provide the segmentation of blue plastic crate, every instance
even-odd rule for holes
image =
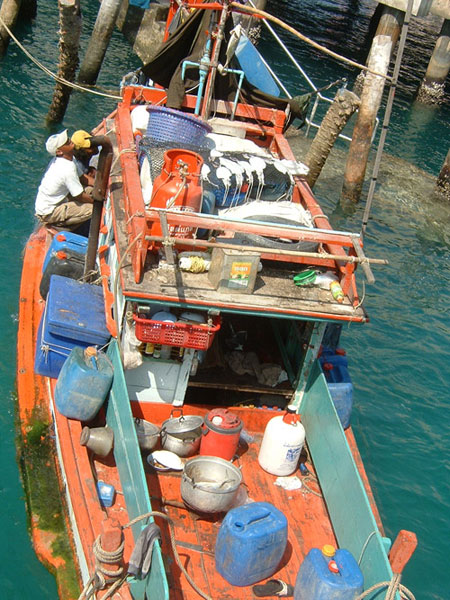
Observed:
[[[57,378],[64,363],[73,348],[77,346],[84,348],[91,345],[101,347],[109,341],[110,335],[106,326],[102,288],[53,274],[50,281],[50,286],[45,310],[41,319],[38,335],[34,369],[37,374],[50,377]]]
[[[93,345],[104,345],[109,339],[110,335],[106,326],[103,292],[102,287],[80,282],[69,278],[57,275],[52,275],[48,294],[46,311],[47,315],[47,329],[51,334],[89,343]]]
[[[38,332],[37,344],[35,356],[34,370],[36,374],[57,379],[66,360],[75,346],[85,348],[93,344],[86,342],[82,342],[72,339],[60,336],[54,335],[48,330],[48,323],[46,320],[46,312],[42,316]]]

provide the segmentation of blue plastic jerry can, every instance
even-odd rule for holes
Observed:
[[[55,235],[46,254],[43,265],[42,270],[44,272],[48,263],[54,254],[56,254],[58,251],[71,252],[84,256],[86,255],[88,243],[88,238],[68,231],[61,231]]]
[[[90,421],[96,416],[106,398],[112,383],[113,375],[113,369],[111,363],[104,353],[96,350],[94,347],[82,348],[75,345],[63,366],[59,374],[55,389],[55,404],[58,411],[68,418],[83,421]]]
[[[287,520],[284,514],[271,504],[266,502],[254,502],[230,510],[226,515],[220,527],[216,542],[215,553],[216,570],[231,584],[237,586],[247,586],[272,576],[276,571],[283,556],[287,542]]]
[[[326,545],[323,549],[313,548],[306,556],[300,567],[297,577],[294,592],[294,600],[354,600],[363,592],[363,576],[359,567],[352,554],[343,548],[335,551],[333,547]],[[328,552],[331,547],[332,552]]]

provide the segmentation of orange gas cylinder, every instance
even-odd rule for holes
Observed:
[[[203,162],[202,156],[190,151],[181,149],[172,149],[165,152],[164,157],[164,163],[161,173],[155,180],[153,184],[153,193],[150,203],[150,208],[161,208],[193,212],[201,212],[202,198],[202,190],[200,178],[200,173]],[[197,228],[185,226],[178,226],[170,225],[169,234],[174,237],[194,237]],[[159,222],[154,222],[150,229],[149,235],[162,236],[162,231]]]

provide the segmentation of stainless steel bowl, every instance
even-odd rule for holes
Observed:
[[[204,513],[214,513],[227,511],[232,505],[235,499],[242,480],[242,475],[240,470],[230,462],[218,457],[210,456],[200,456],[190,459],[185,463],[181,483],[181,496],[186,505],[196,511]]]
[[[152,450],[156,445],[158,441],[160,433],[160,428],[156,425],[144,420],[135,417],[134,423],[140,448],[144,450]]]

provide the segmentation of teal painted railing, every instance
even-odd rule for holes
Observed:
[[[114,369],[114,377],[107,408],[107,424],[114,430],[114,455],[120,478],[122,489],[130,520],[135,518],[152,510],[140,451],[137,438],[126,385],[116,341],[112,340],[108,348],[108,355],[112,362]],[[168,600],[169,596],[168,586],[159,542],[155,542],[153,550],[150,572],[145,580],[140,581],[130,578],[129,582],[133,596],[137,600],[143,600],[147,597],[153,600]],[[133,535],[136,542],[141,531],[153,518],[139,522],[132,526]]]
[[[305,427],[308,446],[321,486],[322,492],[325,499],[339,547],[349,550],[360,564],[364,577],[365,590],[377,583],[391,580],[392,574],[385,547],[386,540],[379,532],[368,498],[335,409],[324,377],[316,360],[301,406],[302,421]],[[368,597],[372,600],[384,598],[385,590],[374,593]],[[395,600],[400,600],[398,593]]]

